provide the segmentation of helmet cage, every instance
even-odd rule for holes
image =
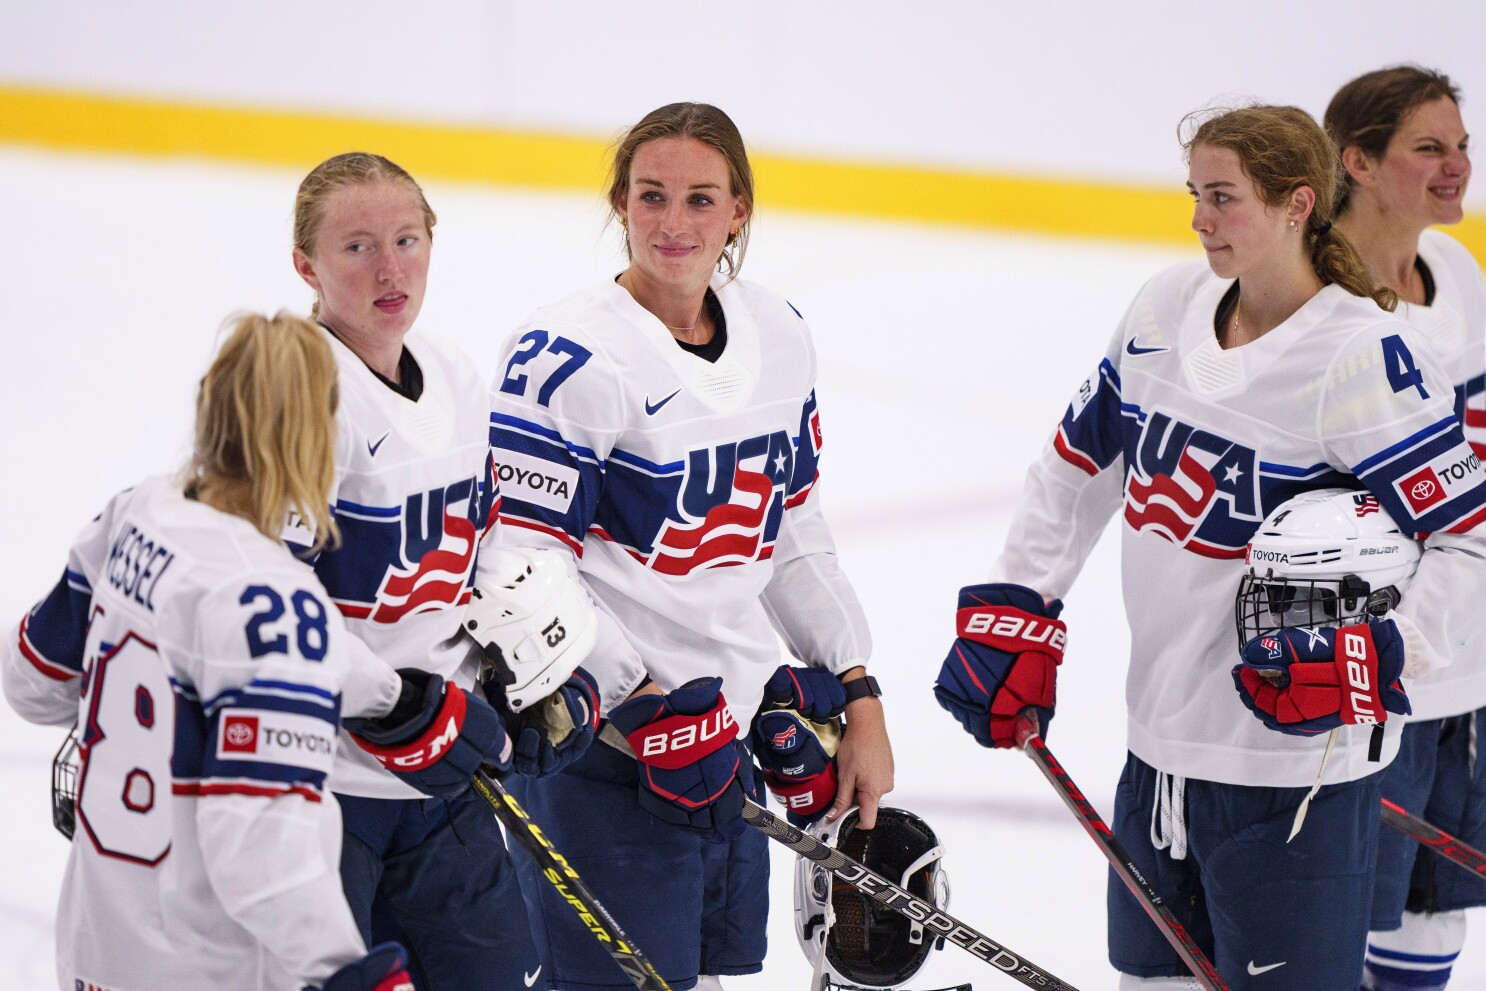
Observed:
[[[1264,576],[1244,575],[1235,602],[1235,620],[1239,644],[1285,629],[1348,625],[1383,617],[1401,601],[1401,591],[1394,584],[1373,591],[1368,582],[1356,574],[1348,574],[1338,579],[1300,579],[1274,576],[1272,571]]]

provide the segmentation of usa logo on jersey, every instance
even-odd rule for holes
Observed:
[[[697,569],[741,564],[770,558],[782,518],[786,490],[794,471],[794,445],[786,432],[776,431],[770,434],[690,452],[672,513],[664,520],[648,555],[639,555],[649,568],[666,575],[686,575]]]
[[[1199,555],[1215,558],[1243,558],[1247,541],[1262,520],[1258,458],[1253,450],[1159,413],[1150,413],[1127,438],[1126,521],[1133,529],[1150,531]]]
[[[344,539],[340,549],[322,555],[315,568],[344,616],[391,625],[408,614],[447,608],[468,601],[468,586],[479,541],[494,523],[499,502],[492,463],[487,463],[484,483],[471,476],[444,487],[408,495],[400,507],[371,507],[339,500],[334,511]]]

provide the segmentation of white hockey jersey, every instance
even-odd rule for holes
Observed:
[[[460,633],[464,607],[469,601],[477,545],[496,522],[497,489],[486,440],[487,392],[469,359],[450,342],[418,331],[404,341],[422,371],[424,390],[415,402],[387,387],[348,347],[327,331],[337,363],[339,381],[333,510],[343,541],[314,559],[314,569],[344,617],[349,631],[393,668],[412,667],[431,671],[471,688],[476,670],[471,641]],[[344,736],[331,787],[344,794],[386,798],[423,798]],[[398,683],[395,678],[385,689],[395,701]],[[348,700],[347,715],[360,714]]]
[[[1419,257],[1427,269],[1435,292],[1429,307],[1401,303],[1397,311],[1431,348],[1449,381],[1454,384],[1457,416],[1461,419],[1466,438],[1478,458],[1486,454],[1486,283],[1473,256],[1457,241],[1438,230],[1426,230],[1419,240]],[[1486,644],[1478,639],[1463,645],[1447,668],[1408,683],[1408,693],[1414,709],[1412,719],[1433,719],[1464,713],[1486,706]],[[1486,574],[1478,580],[1486,585]]]
[[[63,883],[57,922],[57,967],[61,991],[195,991],[204,987],[299,991],[366,952],[342,891],[338,868],[341,831],[339,808],[323,788],[335,754],[341,688],[350,670],[349,637],[316,577],[284,548],[241,519],[184,498],[170,478],[155,478],[117,496],[74,544],[63,578],[5,640],[3,685],[10,704],[29,721],[59,725],[77,722],[81,756],[76,805],[77,829]]]
[[[600,639],[585,665],[600,683],[604,711],[626,698],[648,674],[666,692],[698,677],[719,675],[741,735],[746,734],[768,678],[781,660],[775,628],[798,659],[839,673],[864,662],[871,650],[865,617],[839,566],[815,489],[821,437],[814,393],[815,355],[805,322],[787,302],[748,282],[713,285],[726,319],[727,344],[715,364],[682,349],[659,320],[611,281],[541,309],[513,335],[493,387],[489,438],[502,486],[502,542],[568,550],[601,612]]]
[[[1122,509],[1124,597],[1132,638],[1127,687],[1129,749],[1148,764],[1171,774],[1242,785],[1307,786],[1314,781],[1327,739],[1292,737],[1268,730],[1240,703],[1230,672],[1238,658],[1233,612],[1247,541],[1266,514],[1298,492],[1334,485],[1368,488],[1407,531],[1429,534],[1418,572],[1400,608],[1445,659],[1479,632],[1482,612],[1477,599],[1486,560],[1486,480],[1455,416],[1452,390],[1427,349],[1406,323],[1336,286],[1327,286],[1282,324],[1252,343],[1225,351],[1215,341],[1215,313],[1232,284],[1199,263],[1166,269],[1143,288],[1127,313],[1098,369],[1079,389],[1039,462],[1033,465],[993,580],[1029,585],[1050,599],[1064,597],[1113,511]],[[1368,760],[1369,727],[1347,727],[1325,769],[1327,783],[1363,777],[1383,765]],[[1067,616],[1074,640],[1063,677],[1076,677],[1077,664],[1099,662],[1077,647],[1077,616]],[[1382,762],[1393,759],[1402,720],[1388,720]]]

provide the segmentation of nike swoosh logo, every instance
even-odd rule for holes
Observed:
[[[648,395],[645,401],[645,410],[648,415],[654,415],[665,405],[678,394],[680,390],[679,389],[653,405],[649,402]]]
[[[390,434],[390,430],[373,444],[369,438],[367,441],[367,445],[370,456],[375,457],[380,447]]]
[[[524,974],[524,982],[527,987],[532,987],[540,974],[541,970],[540,964],[536,970],[529,974]]]
[[[1132,356],[1138,356],[1169,351],[1169,347],[1140,347],[1136,345],[1134,337],[1126,344],[1126,352]]]
[[[1257,968],[1252,960],[1247,963],[1247,973],[1252,976],[1257,976],[1285,965],[1286,961],[1283,961]]]

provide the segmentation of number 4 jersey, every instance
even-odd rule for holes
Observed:
[[[1132,637],[1127,687],[1129,750],[1166,773],[1232,784],[1301,787],[1312,784],[1328,740],[1271,733],[1240,704],[1229,672],[1239,657],[1232,613],[1249,539],[1267,514],[1295,494],[1329,485],[1367,490],[1407,532],[1425,536],[1425,553],[1398,610],[1429,642],[1410,645],[1406,676],[1457,655],[1481,635],[1479,592],[1486,565],[1486,480],[1456,416],[1454,391],[1420,337],[1401,320],[1336,285],[1326,286],[1283,323],[1243,347],[1223,350],[1215,340],[1215,318],[1235,289],[1201,263],[1174,267],[1152,278],[1133,302],[1098,368],[1079,389],[1041,458],[1032,468],[994,579],[1024,584],[1051,598],[1063,598],[1113,512],[1122,510],[1124,600]],[[1362,778],[1393,758],[1401,720],[1389,719],[1381,763],[1369,759],[1370,731],[1360,726],[1341,732],[1324,774],[1327,783]],[[1075,615],[1070,661],[1078,657]]]
[[[6,639],[3,682],[10,705],[31,722],[76,726],[80,744],[76,831],[63,885],[56,930],[60,987],[129,991],[217,988],[295,988],[321,980],[365,951],[339,885],[339,809],[323,790],[335,754],[342,687],[351,669],[350,639],[315,574],[244,520],[184,498],[173,480],[158,477],[116,496],[75,542],[63,578]],[[354,663],[380,664],[363,650]]]

